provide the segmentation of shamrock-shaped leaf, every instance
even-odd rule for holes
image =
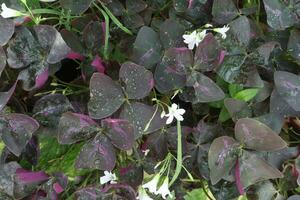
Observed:
[[[217,101],[222,100],[225,96],[225,95],[221,88],[212,80],[208,77],[201,73],[195,71],[190,75],[187,78],[187,86],[193,87],[195,91],[195,94],[196,98],[195,102],[200,103]]]
[[[129,104],[130,105],[126,104],[121,112],[120,117],[127,120],[131,123],[133,124],[134,130],[134,135],[136,139],[142,137],[140,136],[145,135],[153,132],[160,129],[164,126],[165,122],[165,119],[161,119],[160,115],[162,111],[158,106],[153,107],[142,103],[137,102]]]
[[[101,119],[107,117],[111,115],[119,109],[123,103],[125,99],[121,86],[116,83],[109,77],[103,74],[99,73],[94,73],[90,81],[90,99],[88,103],[88,108],[90,117],[96,119]]]
[[[221,47],[218,42],[213,35],[213,34],[210,33],[206,35],[206,36],[201,42],[198,46],[195,53],[194,62],[194,68],[203,71],[211,71],[219,65],[222,61],[220,55],[221,57],[221,51],[222,51]]]
[[[37,87],[36,81],[37,77],[46,71],[49,67],[49,65],[57,63],[61,61],[68,53],[70,49],[66,44],[59,33],[54,27],[46,25],[33,26],[32,30],[22,26],[16,29],[16,34],[14,38],[10,40],[8,44],[9,46],[7,50],[7,62],[11,68],[24,68],[20,73],[18,79],[23,81],[23,89],[29,91]]]
[[[17,84],[17,82],[15,82],[15,84],[6,92],[0,92],[0,111],[2,111],[2,110],[6,105],[9,100],[14,92]]]
[[[277,92],[278,92],[283,99],[296,111],[300,111],[300,76],[288,72],[282,71],[276,71],[274,74],[274,80],[276,87]]]
[[[34,117],[43,125],[49,127],[55,127],[59,124],[59,120],[62,114],[68,111],[72,111],[74,109],[67,97],[61,94],[50,94],[43,97],[36,102],[33,109]]]
[[[143,26],[139,31],[135,41],[134,43],[133,52],[133,59],[137,64],[142,65],[149,69],[153,67],[156,63],[158,63],[161,57],[161,50],[162,48],[158,34],[151,28],[146,26]]]
[[[238,120],[235,125],[235,138],[240,142],[244,144],[245,144],[246,148],[247,148],[259,151],[274,151],[285,148],[287,145],[285,141],[268,127],[264,124],[254,119],[248,118],[244,118]]]
[[[110,139],[113,145],[122,150],[129,150],[133,147],[134,141],[134,128],[132,124],[126,120],[120,119],[111,119],[110,118],[102,120],[102,125],[106,130],[106,134]]]
[[[293,25],[295,20],[296,20],[295,17],[290,9],[283,1],[279,0],[263,0],[266,13],[267,13],[267,21],[270,27],[271,26],[273,29],[278,30],[282,30],[289,27]]]
[[[75,143],[82,140],[90,138],[96,134],[98,130],[98,126],[96,122],[92,120],[89,116],[81,114],[69,112],[65,112],[60,119],[58,127],[58,139],[59,143],[64,144],[70,144]]]
[[[92,0],[60,0],[60,4],[64,9],[69,10],[70,10],[72,14],[77,15],[75,14],[79,14],[85,11],[89,8],[91,3],[92,3]]]
[[[232,0],[214,0],[212,10],[213,20],[220,24],[226,24],[233,20],[234,18],[238,16],[238,11],[235,5]]]
[[[123,63],[120,69],[119,74],[120,79],[125,83],[126,91],[127,95],[129,99],[141,99],[147,96],[150,92],[154,85],[153,75],[152,75],[151,71],[145,69],[144,67],[131,62],[126,62],[124,63]]]
[[[116,161],[116,157],[114,148],[109,140],[105,135],[101,134],[100,134],[95,137],[95,138],[84,145],[78,156],[75,164],[76,168],[81,168],[96,169],[110,171],[114,168]]]
[[[210,172],[210,177],[212,184],[215,184],[221,180],[224,176],[228,175],[230,171],[234,165],[237,158],[237,152],[239,145],[233,138],[226,136],[221,136],[223,137],[216,138],[212,143],[209,150],[208,157],[208,161]]]
[[[185,72],[188,67],[191,67],[193,62],[193,57],[192,52],[187,48],[183,47],[181,48],[173,48],[166,50],[161,62],[158,64],[155,70],[154,76],[155,82],[155,86],[157,90],[163,93],[166,93],[170,91],[184,87],[186,83],[186,74]]]
[[[240,161],[240,168],[239,166],[240,172],[240,177],[242,186],[245,188],[258,182],[261,181],[270,179],[283,178],[283,174],[278,170],[269,165],[266,161],[263,160],[253,153],[246,151],[244,151],[242,157]]]
[[[39,125],[37,121],[30,117],[26,115],[14,113],[13,114],[5,115],[0,117],[0,126],[1,138],[2,140],[10,151],[17,156],[20,156],[21,153],[24,149],[28,142],[31,138],[33,133],[39,128]]]
[[[13,20],[5,18],[4,18],[0,16],[0,46],[2,46],[6,45],[6,44],[12,36],[14,32],[15,28],[15,24],[14,24]]]

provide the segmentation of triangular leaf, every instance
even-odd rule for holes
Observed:
[[[190,67],[192,67],[193,60],[192,50],[191,52],[188,48],[182,47],[184,48],[173,48],[166,50],[162,59],[162,60],[157,66],[155,70],[154,76],[155,80],[155,88],[162,93],[166,93],[170,91],[184,87],[186,82],[186,70]]]
[[[105,127],[106,133],[106,134],[110,139],[113,145],[122,150],[129,150],[133,147],[134,143],[134,128],[132,124],[129,121],[121,119],[111,119],[110,118],[102,120],[102,125],[104,129]]]
[[[226,136],[221,136],[223,137],[216,138],[212,143],[209,150],[208,157],[208,161],[210,172],[210,177],[212,184],[215,184],[219,182],[223,177],[227,176],[232,168],[235,164],[237,157],[237,152],[239,145],[238,141],[237,143],[233,138]]]
[[[196,50],[194,60],[194,64],[193,68],[196,69],[203,71],[211,71],[217,67],[222,61],[221,62],[220,56],[222,51],[221,47],[218,42],[215,38],[213,34],[210,33],[206,35],[206,36],[199,44]]]
[[[248,118],[244,118],[238,120],[235,125],[235,138],[242,143],[245,144],[246,148],[247,148],[259,151],[274,151],[285,148],[287,145],[285,141],[268,127],[264,124],[254,119]]]
[[[60,144],[70,144],[87,139],[91,138],[93,136],[99,131],[97,123],[90,118],[86,115],[75,113],[67,112],[65,113],[64,113],[60,119],[58,127],[58,140]]]
[[[195,91],[195,94],[196,98],[195,102],[200,103],[210,102],[222,100],[225,96],[225,95],[221,88],[213,81],[209,78],[203,74],[195,71],[187,78],[187,86],[193,87]]]
[[[136,63],[144,66],[149,69],[153,67],[156,63],[158,63],[161,57],[161,49],[162,47],[159,38],[158,34],[151,28],[146,26],[143,26],[139,31],[137,35],[136,39],[134,43],[133,54],[133,59]]]
[[[235,5],[232,0],[214,0],[212,10],[213,20],[220,24],[226,24],[233,20],[234,18],[238,16],[238,11]]]
[[[111,115],[119,109],[123,103],[125,99],[121,86],[116,83],[109,77],[108,76],[101,73],[94,73],[90,81],[90,97],[91,97],[88,103],[88,108],[90,117],[96,119],[101,119],[107,117]]]
[[[241,183],[244,188],[245,188],[258,182],[261,181],[270,179],[283,178],[283,174],[278,170],[269,165],[268,163],[260,158],[256,155],[247,151],[244,151],[240,161],[240,165]]]
[[[281,71],[276,71],[274,74],[274,81],[276,86],[276,90],[280,95],[293,109],[297,111],[300,111],[300,76],[293,74],[289,72]]]
[[[147,96],[148,96],[154,85],[154,80],[151,71],[145,69],[144,67],[131,62],[127,62],[123,63],[120,69],[119,74],[120,79],[125,83],[126,88],[126,92],[129,99],[141,99]]]
[[[17,156],[21,156],[20,155],[31,138],[33,133],[39,128],[39,125],[37,121],[30,117],[26,115],[14,113],[9,115],[1,116],[0,119],[0,126],[1,138],[2,140],[10,151]]]
[[[131,103],[130,105],[126,104],[121,112],[120,117],[120,118],[128,120],[129,122],[133,124],[134,128],[134,134],[136,139],[142,137],[140,136],[145,135],[153,132],[162,128],[165,124],[165,119],[161,119],[160,115],[162,111],[160,107],[157,106],[153,107],[142,103],[136,102],[135,103]]]
[[[78,156],[75,164],[76,168],[81,168],[96,169],[110,171],[114,168],[116,161],[116,157],[114,148],[109,140],[105,135],[101,134],[100,134],[83,146]]]
[[[0,46],[2,46],[6,45],[9,40],[13,35],[15,29],[15,25],[13,21],[13,20],[5,18],[4,18],[0,16]]]
[[[17,84],[17,82],[15,82],[15,84],[6,92],[0,92],[0,111],[2,111],[2,110],[6,105],[9,100],[14,92]]]
[[[224,104],[231,117],[233,121],[235,121],[241,118],[249,117],[253,116],[252,115],[251,109],[248,106],[246,102],[239,100],[231,98],[227,98],[224,100]]]

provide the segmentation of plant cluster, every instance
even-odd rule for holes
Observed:
[[[300,0],[0,0],[0,195],[2,200],[21,199],[72,199],[85,200],[108,199],[151,200],[155,199],[214,200],[300,200],[300,158],[299,154],[300,130]]]

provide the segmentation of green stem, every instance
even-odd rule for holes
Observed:
[[[102,14],[105,20],[105,39],[104,54],[104,58],[107,59],[108,59],[109,55],[108,51],[109,39],[109,17],[106,12],[102,9],[95,3],[94,4],[94,5]]]
[[[182,133],[180,121],[177,121],[177,137],[178,135],[177,142],[177,158],[176,167],[174,175],[171,180],[170,182],[170,186],[175,182],[179,175],[181,171],[182,167]]]

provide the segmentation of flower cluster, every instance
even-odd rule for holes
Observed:
[[[210,24],[206,24],[204,27],[208,29],[205,29],[200,32],[199,32],[196,30],[195,29],[192,33],[186,34],[185,34],[182,36],[184,40],[184,43],[188,44],[188,48],[191,50],[194,49],[195,45],[197,47],[199,44],[205,37],[207,33],[207,30],[211,30],[220,34],[221,34],[222,39],[226,39],[227,35],[226,36],[226,32],[230,29],[228,25],[225,25],[221,28],[209,28],[213,26]]]

